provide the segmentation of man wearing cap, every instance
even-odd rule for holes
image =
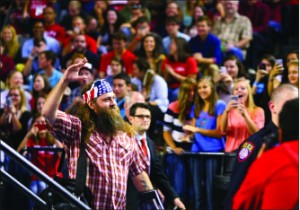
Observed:
[[[83,103],[83,99],[81,94],[81,90],[87,85],[93,81],[94,81],[94,73],[93,68],[91,63],[85,63],[81,69],[80,68],[79,75],[87,76],[86,77],[86,79],[84,80],[79,81],[79,86],[73,89],[68,99],[68,107],[66,111],[66,112],[71,114],[75,113],[76,110],[79,104]]]
[[[59,139],[65,143],[69,151],[67,151],[69,158],[68,162],[70,178],[75,178],[77,160],[79,156],[80,144],[81,139],[86,142],[86,151],[88,162],[87,178],[86,183],[92,193],[91,209],[125,209],[126,205],[126,191],[128,174],[130,175],[139,192],[154,189],[145,170],[149,163],[140,150],[138,145],[134,137],[134,133],[132,129],[121,117],[115,101],[115,96],[109,84],[104,80],[97,80],[85,87],[82,91],[85,104],[79,107],[76,117],[57,110],[64,90],[70,82],[85,80],[86,76],[78,74],[80,70],[88,60],[84,59],[79,62],[68,67],[62,78],[50,93],[43,107],[42,113],[53,126],[53,134]]]

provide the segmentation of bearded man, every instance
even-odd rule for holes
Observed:
[[[49,121],[53,127],[53,134],[65,143],[68,149],[69,161],[68,166],[70,178],[75,178],[76,172],[77,160],[79,156],[80,144],[81,139],[85,141],[86,145],[86,152],[88,161],[87,178],[86,184],[90,189],[92,193],[92,209],[125,209],[126,205],[126,195],[127,181],[128,173],[132,178],[133,182],[139,191],[145,191],[154,189],[145,170],[149,163],[144,157],[135,139],[131,128],[121,117],[118,109],[116,105],[115,96],[109,84],[104,80],[97,80],[82,90],[85,105],[79,107],[76,116],[73,116],[58,110],[59,104],[62,98],[64,91],[70,82],[84,80],[86,76],[78,74],[80,70],[88,60],[84,59],[77,63],[68,67],[61,79],[51,92],[46,101],[43,108],[42,113]]]

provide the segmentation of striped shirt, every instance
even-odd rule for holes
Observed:
[[[87,181],[86,184],[90,189],[92,193],[92,209],[125,209],[126,205],[126,194],[128,174],[133,177],[144,171],[147,164],[147,160],[143,156],[135,139],[122,132],[113,137],[110,143],[105,142],[100,133],[94,130],[91,135],[90,139],[86,146],[86,151],[88,159]],[[74,116],[58,111],[57,117],[53,127],[53,133],[57,138],[65,143],[68,149],[69,162],[68,166],[70,178],[76,178],[76,166],[79,155],[80,147],[81,127],[81,123],[80,119]]]

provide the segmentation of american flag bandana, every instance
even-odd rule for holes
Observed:
[[[113,92],[112,88],[111,88],[110,84],[103,79],[99,79],[95,81],[90,89],[82,95],[85,103],[87,103],[92,100],[106,93]]]

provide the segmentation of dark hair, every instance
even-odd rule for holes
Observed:
[[[40,43],[41,41],[45,43],[46,43],[46,41],[44,37],[35,37],[33,41],[34,42],[34,46],[39,47],[40,47]]]
[[[279,128],[281,128],[282,132],[282,141],[286,141],[297,140],[299,139],[299,116],[298,118],[299,112],[299,98],[298,98],[287,101],[284,105],[279,115]]]
[[[114,61],[118,62],[121,66],[122,70],[123,73],[124,63],[122,59],[118,57],[113,57],[111,61],[111,62]]]
[[[113,80],[117,79],[121,79],[125,81],[126,83],[126,85],[130,85],[131,84],[131,80],[128,74],[122,72],[118,74],[113,77]]]
[[[149,105],[145,103],[134,103],[131,107],[129,112],[130,116],[134,116],[136,112],[137,109],[140,108],[149,110],[151,114],[151,110]]]
[[[196,21],[196,23],[202,22],[206,22],[208,26],[212,27],[210,26],[212,26],[212,22],[210,18],[209,17],[204,15],[205,16],[200,16]]]
[[[44,82],[45,86],[42,90],[41,93],[48,94],[50,92],[51,88],[49,81],[49,80],[46,74],[36,73],[33,78],[33,84],[35,80],[38,76],[42,77],[42,78]],[[38,94],[39,96],[39,91],[38,93],[33,87],[32,92],[32,94],[34,98],[37,98]]]
[[[228,55],[228,57],[227,55],[223,61],[223,65],[226,61],[231,60],[237,61],[236,62],[236,63],[238,67],[238,73],[237,78],[244,77],[248,79],[249,77],[242,62],[241,62],[237,56],[233,55]]]
[[[56,56],[54,52],[51,50],[48,50],[41,52],[40,55],[42,54],[46,54],[45,55],[47,61],[51,60],[51,64],[54,65],[56,60]]]
[[[266,59],[264,60],[266,60],[270,63],[272,67],[274,67],[276,60],[276,58],[272,55],[268,54],[264,54],[261,58],[260,60]]]
[[[155,47],[153,52],[153,56],[155,59],[159,57],[162,52],[162,42],[160,38],[161,37],[159,37],[152,33],[150,33],[146,35],[142,38],[141,42],[140,51],[138,54],[143,58],[147,58],[146,53],[144,47],[144,42],[147,37],[153,37],[155,42]]]
[[[118,31],[113,34],[112,35],[112,40],[115,39],[115,40],[124,41],[126,42],[127,40],[127,38],[125,34],[123,33],[125,32],[123,32],[119,30],[120,31]]]
[[[134,64],[136,64],[138,68],[141,72],[146,72],[149,68],[150,70],[150,65],[148,61],[146,59],[142,58],[137,58],[134,62]]]
[[[171,41],[174,41],[177,47],[177,51],[178,59],[179,62],[185,62],[188,57],[190,56],[188,52],[189,52],[188,45],[187,41],[184,39],[180,37],[175,37],[171,39],[173,40]],[[176,61],[174,55],[169,55],[169,60],[172,61]]]
[[[166,26],[168,24],[175,23],[176,25],[180,25],[181,22],[180,21],[178,17],[176,16],[170,16],[166,18]]]
[[[133,24],[135,24],[132,26],[136,27],[138,24],[145,23],[149,24],[149,19],[145,16],[140,16],[142,17],[138,17],[136,21],[135,20]]]

